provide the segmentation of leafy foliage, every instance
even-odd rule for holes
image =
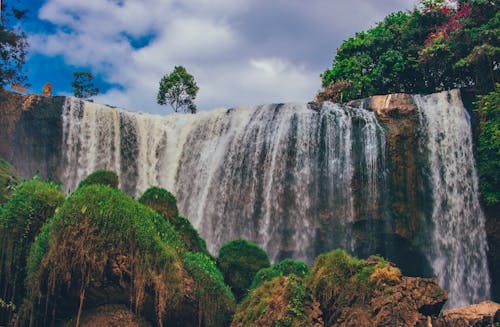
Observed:
[[[270,326],[277,327],[299,327],[314,326],[306,311],[312,303],[311,291],[307,288],[302,279],[293,274],[289,276],[281,276],[265,282],[257,288],[251,291],[249,295],[242,301],[238,308],[231,326],[236,327]]]
[[[223,275],[226,283],[230,286],[233,293],[238,301],[242,299],[247,293],[251,283],[255,275],[259,270],[270,266],[270,262],[267,253],[255,243],[242,239],[235,239],[224,244],[220,247],[217,264]]]
[[[57,208],[64,202],[64,196],[60,190],[56,185],[38,180],[29,180],[21,183],[15,190],[10,199],[6,204],[0,218],[0,246],[1,250],[0,261],[0,293],[6,302],[19,304],[24,295],[24,282],[26,275],[25,267],[31,245],[43,224],[52,217]]]
[[[197,231],[187,219],[178,215],[178,210],[175,196],[166,190],[158,187],[151,187],[140,197],[139,202],[156,211],[168,220],[179,234],[186,245],[187,249],[192,252],[202,252],[209,255],[209,253],[207,249],[205,240],[201,238]]]
[[[0,205],[4,204],[8,199],[10,195],[12,190],[17,183],[16,173],[14,167],[9,163],[1,158],[0,159]]]
[[[26,77],[22,68],[25,62],[28,44],[27,39],[25,34],[17,28],[11,28],[9,22],[10,18],[21,19],[24,14],[21,10],[14,8],[8,9],[5,0],[1,4],[0,40],[0,88],[4,88],[5,86],[10,84],[15,85],[26,85]]]
[[[109,186],[113,188],[118,188],[119,183],[119,179],[116,173],[112,171],[99,170],[89,175],[84,179],[80,182],[79,187],[81,187],[96,184]]]
[[[500,177],[499,173],[500,169],[500,84],[497,84],[495,90],[485,95],[479,97],[479,101],[476,103],[477,111],[480,121],[479,145],[477,150],[478,154],[478,169],[480,180],[480,185],[485,204],[489,206],[493,206],[500,203]]]
[[[82,309],[86,291],[103,286],[99,281],[106,280],[106,276],[116,276],[107,282],[115,282],[117,286],[125,284],[131,288],[130,304],[135,306],[137,313],[145,300],[147,292],[151,293],[158,322],[161,322],[167,307],[173,311],[185,294],[182,281],[183,271],[181,259],[186,250],[182,241],[169,222],[152,210],[142,205],[122,192],[104,185],[88,185],[80,188],[72,194],[54,216],[43,228],[32,247],[28,263],[28,285],[30,296],[23,308],[21,317],[34,323],[46,312],[45,303],[49,304],[49,311],[54,310],[56,316],[63,307],[79,298],[80,304],[79,308],[73,308],[74,312],[78,312],[77,321]],[[60,301],[58,294],[66,294],[64,301]],[[110,270],[114,266],[119,268]]]
[[[72,91],[75,97],[80,98],[87,99],[98,94],[100,90],[94,84],[94,77],[91,72],[83,71],[77,71],[72,73],[74,78],[72,85],[73,89]]]
[[[230,322],[235,309],[235,299],[230,289],[224,282],[224,278],[212,259],[204,253],[192,253],[188,252],[183,260],[184,266],[188,273],[195,279],[199,314],[199,323],[204,326],[211,327],[228,326]]]
[[[287,276],[293,274],[301,278],[306,278],[309,274],[310,270],[308,265],[303,262],[291,259],[287,259],[275,264],[270,267],[261,269],[259,270],[253,279],[250,289],[258,288],[263,282],[271,280],[276,277],[283,276]]]
[[[169,74],[164,76],[160,82],[159,91],[157,97],[157,102],[161,105],[169,104],[176,113],[182,108],[187,112],[195,113],[197,109],[193,101],[196,97],[197,93],[199,89],[192,75],[188,73],[186,69],[182,66],[175,66],[174,71]]]
[[[441,1],[423,1],[423,8],[407,12],[397,12],[391,14],[375,27],[365,32],[361,32],[344,42],[338,50],[331,67],[322,74],[322,83],[326,90],[332,83],[339,83],[343,80],[351,81],[352,85],[340,91],[344,101],[374,95],[400,92],[415,93],[430,93],[456,87],[475,87],[481,93],[491,91],[500,77],[497,67],[499,60],[498,36],[500,29],[498,5],[496,1],[475,0],[470,2],[460,1],[456,8]]]

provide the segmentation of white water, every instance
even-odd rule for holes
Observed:
[[[433,202],[432,215],[433,230],[432,235],[432,246],[428,254],[432,267],[438,278],[441,286],[449,291],[448,307],[462,306],[488,299],[490,286],[486,255],[487,247],[485,228],[485,220],[478,200],[478,181],[472,149],[472,136],[469,116],[462,103],[458,91],[451,91],[427,96],[418,96],[414,97],[419,108],[422,131],[426,137],[425,147],[428,154]]]

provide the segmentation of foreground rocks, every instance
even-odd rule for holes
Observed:
[[[500,304],[489,301],[485,301],[478,304],[469,306],[446,310],[443,311],[441,316],[432,322],[432,327],[465,327],[472,326],[476,327],[497,326],[500,324]]]

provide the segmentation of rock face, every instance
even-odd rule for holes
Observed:
[[[486,301],[474,305],[447,310],[444,310],[441,316],[432,322],[432,326],[437,327],[464,327],[473,326],[477,327],[496,326],[500,323],[500,304],[490,301]]]

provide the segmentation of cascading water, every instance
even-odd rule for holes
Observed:
[[[390,185],[385,145],[385,133],[372,111],[325,103],[319,111],[300,104],[271,105],[205,112],[194,115],[168,115],[163,117],[137,113],[67,98],[63,111],[63,180],[66,190],[74,190],[85,176],[100,168],[116,171],[120,177],[120,188],[137,197],[150,186],[160,186],[176,194],[180,213],[188,218],[206,240],[211,252],[215,253],[223,242],[238,237],[250,239],[264,247],[274,262],[288,256],[310,262],[320,253],[340,246],[354,253],[362,246],[367,254],[376,251],[369,246],[375,234],[359,235],[359,229],[385,224],[384,233],[394,233],[389,206]],[[469,119],[456,92],[414,98],[419,108],[424,155],[428,157],[429,183],[432,195],[432,212],[424,223],[432,236],[431,246],[425,252],[442,286],[450,291],[450,307],[471,303],[488,297],[489,288],[484,221],[478,202],[477,179],[473,161]]]
[[[490,283],[486,256],[487,246],[485,230],[485,220],[478,200],[478,180],[473,156],[470,118],[461,101],[458,90],[426,96],[415,96],[414,99],[419,108],[421,128],[426,140],[424,148],[428,155],[430,176],[429,176],[433,200],[432,215],[432,246],[428,251],[428,257],[442,287],[450,291],[447,307],[456,307],[478,302],[489,298]]]

